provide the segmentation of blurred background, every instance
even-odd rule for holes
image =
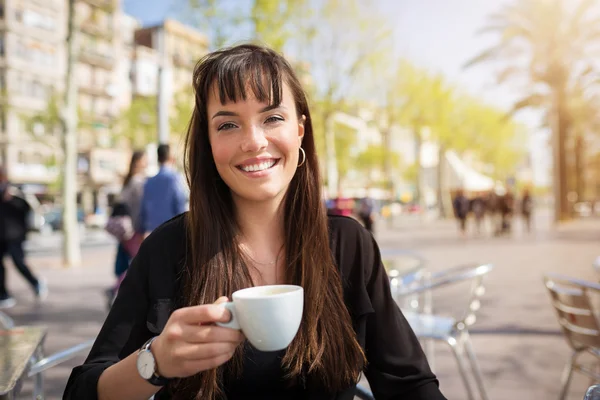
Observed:
[[[11,315],[22,323],[45,323],[57,330],[66,323],[51,313],[71,312],[72,337],[64,342],[48,340],[53,349],[94,336],[105,315],[102,288],[110,284],[115,243],[103,230],[127,172],[132,152],[141,149],[148,153],[148,176],[157,173],[156,145],[169,142],[180,171],[183,166],[183,140],[194,103],[191,81],[196,62],[210,50],[247,41],[262,42],[285,54],[299,74],[309,95],[327,206],[335,212],[360,217],[363,201],[368,198],[375,234],[386,258],[399,249],[419,250],[436,270],[438,265],[478,259],[506,265],[492,289],[490,305],[508,316],[496,325],[497,311],[483,316],[485,351],[481,363],[491,387],[501,388],[508,382],[530,392],[497,392],[495,398],[546,398],[558,392],[558,382],[568,349],[562,338],[540,278],[549,269],[596,280],[590,264],[598,252],[600,201],[600,1],[588,0],[286,0],[0,0],[0,164],[5,167],[10,183],[20,189],[33,209],[27,246],[34,267],[48,276],[51,298],[42,306],[17,305]],[[514,225],[497,227],[493,209],[485,214],[483,232],[469,223],[477,218],[473,200],[480,197],[486,204],[495,196],[510,200]],[[513,285],[512,294],[528,299],[537,294],[535,325],[517,322],[523,303],[504,293]],[[513,340],[514,359],[508,360],[488,340],[499,331]],[[466,230],[461,234],[454,221],[460,207],[459,196],[469,199]],[[526,361],[518,356],[526,342],[549,342]],[[525,192],[534,199],[535,213],[519,222]],[[70,370],[58,368],[53,390],[59,392]],[[538,365],[526,380],[513,366]],[[461,386],[442,382],[456,398],[465,398]],[[440,374],[450,382],[456,378],[440,361]],[[73,297],[86,293],[90,304],[84,307]],[[586,380],[581,380],[573,399],[581,399]],[[555,368],[545,368],[551,359]]]

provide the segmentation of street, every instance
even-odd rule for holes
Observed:
[[[547,213],[536,218],[536,231],[530,234],[522,232],[517,222],[512,237],[479,237],[458,238],[455,221],[430,221],[422,225],[418,219],[406,219],[389,230],[382,221],[377,226],[376,235],[384,256],[400,249],[416,250],[426,259],[428,268],[435,271],[457,265],[476,262],[492,262],[495,267],[485,281],[486,290],[478,317],[471,331],[473,340],[490,398],[495,400],[553,398],[558,394],[561,372],[569,355],[569,349],[561,334],[542,279],[544,272],[556,272],[593,281],[597,280],[590,263],[600,254],[600,221],[592,219],[575,221],[552,230]],[[19,303],[7,312],[20,324],[44,324],[50,328],[45,347],[48,354],[94,337],[106,316],[103,289],[113,282],[112,270],[115,247],[112,240],[99,231],[86,238],[83,248],[84,267],[70,270],[62,268],[58,251],[61,239],[32,237],[28,243],[30,264],[49,284],[50,294],[45,303],[36,306],[31,291],[14,269],[9,267],[9,286]],[[436,346],[435,367],[444,394],[450,399],[467,399],[451,353],[442,343]],[[47,399],[60,399],[71,368],[82,361],[82,357],[72,362],[52,369],[44,375]],[[568,400],[581,400],[590,380],[575,374]],[[31,382],[24,384],[22,398],[31,398]],[[454,298],[441,294],[435,298],[442,304]]]

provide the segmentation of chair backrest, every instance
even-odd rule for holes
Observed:
[[[595,271],[599,276],[600,274],[600,256],[597,256],[592,265]]]
[[[1,311],[0,312],[0,329],[11,329],[15,327],[15,324],[13,319],[5,313]]]
[[[600,285],[598,284],[568,277],[556,274],[549,274],[544,277],[544,283],[550,294],[552,303],[558,317],[558,321],[569,344],[575,349],[600,346],[600,325],[594,311],[589,295],[591,294],[600,295]]]
[[[600,400],[600,385],[592,385],[594,386],[590,386],[586,392],[584,399],[585,400]]]
[[[427,273],[425,269],[426,261],[421,255],[413,251],[407,250],[395,250],[392,254],[388,254],[385,258],[384,263],[390,282],[391,295],[402,309],[409,308],[415,310],[420,310],[427,306],[428,300],[425,296],[416,295],[400,297],[397,292],[402,288],[412,285],[416,282],[420,282],[425,278]]]
[[[473,324],[476,320],[476,314],[481,305],[481,298],[485,292],[485,288],[483,284],[483,279],[493,268],[493,264],[470,264],[451,268],[438,272],[427,275],[419,282],[420,286],[412,285],[398,289],[398,296],[404,296],[416,293],[431,293],[431,290],[461,283],[467,283],[471,285],[468,293],[466,293],[467,301],[467,305],[461,316],[457,318],[456,329],[462,329]]]

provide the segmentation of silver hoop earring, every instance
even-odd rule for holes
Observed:
[[[302,166],[305,163],[306,159],[306,155],[304,150],[301,146],[299,149],[301,151],[302,155],[302,161],[299,165],[298,163],[298,167]]]

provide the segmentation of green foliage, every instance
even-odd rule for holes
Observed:
[[[193,92],[191,88],[187,88],[178,92],[174,96],[169,120],[170,126],[170,131],[172,135],[180,139],[185,137],[194,107],[195,101]]]
[[[338,125],[334,125],[335,135],[335,142],[338,172],[341,180],[345,177],[348,172],[353,166],[353,160],[351,152],[353,147],[356,145],[357,137],[356,131],[344,125]]]
[[[132,148],[142,148],[156,140],[158,122],[157,119],[157,101],[156,97],[149,97],[137,96],[132,101],[130,107],[121,114],[116,123],[115,130],[116,136],[127,140]]]
[[[383,145],[372,145],[374,144],[368,146],[365,150],[358,154],[355,158],[355,167],[369,171],[375,170],[384,171],[384,161],[386,157],[390,157],[391,166],[393,170],[399,171],[403,163],[398,153],[392,151]]]

